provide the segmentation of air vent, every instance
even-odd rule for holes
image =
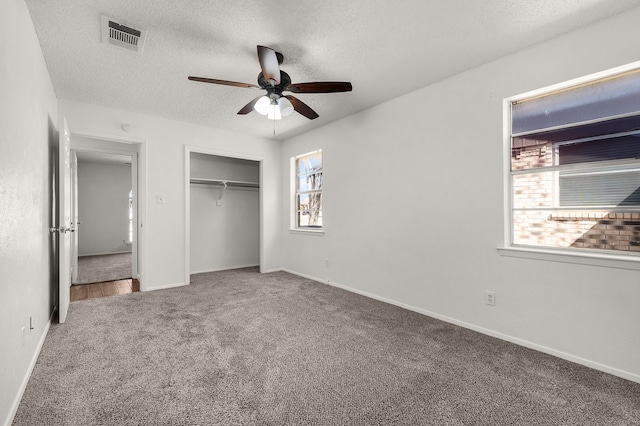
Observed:
[[[118,46],[137,52],[141,52],[144,45],[146,35],[146,31],[128,24],[124,24],[102,14],[102,42]]]

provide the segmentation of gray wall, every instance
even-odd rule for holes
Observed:
[[[56,98],[27,8],[23,0],[9,0],[2,3],[0,17],[0,91],[2,98],[0,105],[0,380],[0,424],[6,424],[14,414],[46,333],[57,297],[56,257],[54,248],[57,242],[47,229],[55,224],[53,195],[55,187],[55,145],[57,141],[57,107]],[[33,317],[34,330],[29,329],[29,317]]]
[[[89,255],[130,252],[132,246],[128,242],[129,218],[129,192],[132,188],[131,165],[117,164],[104,164],[89,162],[78,162],[78,213],[79,221],[83,223],[78,227],[78,252],[80,256]]]

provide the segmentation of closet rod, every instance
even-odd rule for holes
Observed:
[[[193,184],[212,185],[221,185],[229,187],[259,188],[259,183],[255,182],[240,181],[226,180],[219,179],[197,178],[191,178],[189,182]]]

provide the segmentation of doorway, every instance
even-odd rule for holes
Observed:
[[[204,273],[228,269],[263,266],[262,206],[263,202],[260,186],[262,179],[262,159],[212,151],[186,146],[185,151],[185,220],[185,282],[190,283],[191,274]]]
[[[77,230],[72,237],[72,279],[71,298],[76,300],[129,293],[140,289],[139,261],[141,248],[139,244],[141,223],[139,211],[140,199],[138,192],[139,182],[138,176],[140,144],[71,134],[72,162],[72,220]]]

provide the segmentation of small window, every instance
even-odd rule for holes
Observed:
[[[294,213],[295,221],[294,225],[296,229],[322,229],[322,197],[323,177],[322,154],[322,150],[317,150],[303,155],[292,158],[292,164],[295,169]]]
[[[634,72],[615,76],[529,99],[521,99],[511,105],[511,147],[510,170],[511,213],[511,243],[516,246],[544,247],[640,254],[640,73]]]
[[[133,195],[132,190],[130,190],[128,199],[129,203],[128,216],[129,221],[128,234],[128,242],[132,244],[133,238]]]

